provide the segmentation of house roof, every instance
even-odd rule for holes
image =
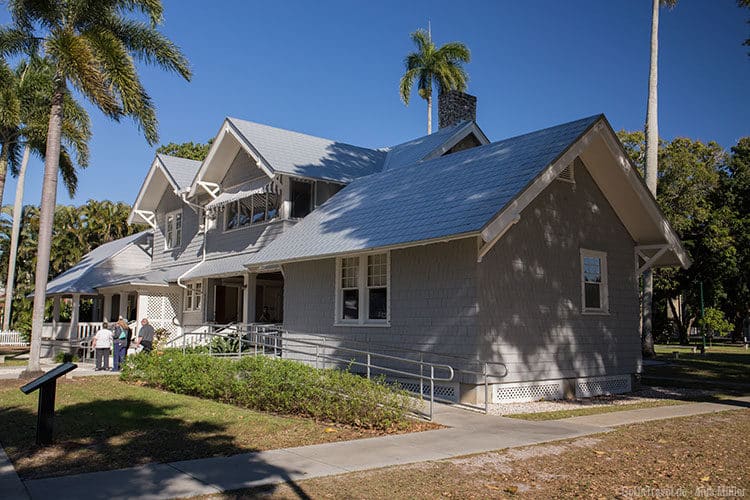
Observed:
[[[200,161],[193,160],[162,154],[157,154],[140,189],[128,219],[128,223],[133,223],[136,217],[144,218],[137,212],[141,210],[154,211],[166,189],[169,187],[176,192],[182,191],[190,187],[201,165]],[[150,223],[145,218],[143,222]]]
[[[461,139],[473,132],[482,143],[487,144],[488,140],[473,121],[462,121],[451,126],[442,128],[431,134],[416,138],[398,145],[388,148],[385,163],[384,170],[408,166],[422,160],[429,159],[435,153],[443,149],[448,149]]]
[[[254,253],[224,253],[217,257],[203,261],[200,265],[189,270],[181,279],[185,281],[212,276],[233,275],[241,274],[246,272],[245,264]]]
[[[507,229],[525,206],[591,143],[594,131],[601,135],[603,128],[613,135],[604,115],[596,115],[571,122],[399,168],[390,168],[380,173],[355,180],[327,202],[250,258],[247,264],[251,267],[351,253],[481,235],[485,242],[493,244]],[[672,258],[661,263],[690,265],[678,240],[651,197],[633,169],[625,165],[620,168],[640,197],[624,201],[615,208],[619,216],[626,202],[635,207],[642,206],[637,216],[643,215],[643,206],[648,206],[647,215],[653,218],[653,224],[640,227],[638,222],[625,223],[635,240],[667,240],[673,249]],[[621,183],[613,188],[623,190]]]
[[[161,163],[173,182],[174,187],[178,190],[183,190],[190,187],[200,167],[202,162],[159,153],[155,156]]]
[[[109,285],[122,280],[136,277],[144,274],[144,268],[120,268],[114,269],[102,265],[131,245],[144,242],[151,231],[143,231],[138,233],[101,245],[87,254],[74,266],[47,283],[47,294],[77,293],[89,294],[96,293],[96,288]]]
[[[296,176],[345,183],[350,182],[356,178],[369,175],[381,170],[386,156],[384,151],[361,147],[235,118],[229,117],[227,121],[271,171]]]
[[[313,257],[353,252],[408,243],[478,233],[486,223],[545,167],[554,161],[560,154],[598,119],[598,115],[562,125],[463,151],[405,167],[391,169],[353,182],[253,257],[251,263],[299,260]]]

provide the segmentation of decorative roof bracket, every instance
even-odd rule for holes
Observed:
[[[214,199],[216,199],[221,189],[220,185],[216,183],[204,181],[198,181],[198,185],[199,185]]]
[[[155,213],[151,211],[142,210],[135,209],[134,213],[141,217],[148,225],[154,229],[157,229]]]
[[[671,249],[671,246],[667,244],[657,244],[653,245],[645,245],[635,246],[635,259],[636,275],[639,275],[652,268],[658,259],[667,251]]]

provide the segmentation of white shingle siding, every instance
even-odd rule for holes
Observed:
[[[509,376],[501,381],[510,382],[636,373],[640,357],[640,343],[637,331],[638,305],[633,266],[633,241],[587,173],[579,170],[576,185],[554,182],[521,214],[521,219],[480,263],[476,262],[478,241],[472,238],[391,251],[391,328],[333,326],[335,291],[335,259],[329,259],[285,264],[285,327],[293,331],[340,337],[350,346],[355,342],[392,345],[397,356],[411,349],[467,358],[493,359],[507,363]],[[584,316],[580,314],[580,279],[578,249],[581,245],[606,251],[609,259],[610,316]],[[477,382],[472,376],[460,376],[459,381],[468,383]],[[601,209],[595,214],[589,209],[591,202]],[[477,368],[455,361],[455,367]]]

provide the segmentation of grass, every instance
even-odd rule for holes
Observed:
[[[5,361],[2,363],[0,363],[0,368],[5,367],[21,366],[25,366],[28,364],[28,360],[22,359],[16,359],[8,358],[6,357]]]
[[[684,496],[690,498],[705,496],[744,496],[750,493],[750,453],[750,411],[738,410],[627,426],[599,435],[451,459],[400,466],[314,479],[264,488],[243,490],[205,497],[234,499],[249,498],[505,498],[618,498]]]
[[[35,435],[37,395],[25,395],[19,391],[20,380],[0,380],[0,442],[22,478],[26,479],[121,468],[155,462],[163,462],[226,455],[374,436],[375,432],[321,423],[308,419],[281,416],[253,411],[226,404],[125,383],[113,377],[89,377],[58,381],[55,424],[55,445],[43,448],[34,445]],[[417,423],[409,430],[430,428]]]
[[[657,400],[615,405],[598,405],[585,408],[581,408],[568,410],[560,410],[544,412],[511,414],[505,415],[505,417],[525,420],[538,421],[555,420],[579,416],[593,415],[605,413],[674,405],[684,404],[686,402],[670,399],[657,399]]]
[[[654,385],[664,384],[690,386],[701,388],[711,387],[718,388],[732,388],[750,391],[750,350],[746,350],[742,347],[721,345],[708,347],[705,354],[691,353],[691,347],[671,345],[656,345],[657,360],[666,361],[667,365],[649,366],[645,367],[643,376],[644,382]],[[672,353],[679,352],[679,358],[675,359]]]

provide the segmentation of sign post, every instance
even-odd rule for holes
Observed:
[[[77,365],[73,363],[63,363],[55,368],[20,388],[23,393],[27,395],[34,391],[39,390],[39,395],[37,427],[36,443],[40,445],[48,445],[52,443],[54,413],[56,389],[56,383],[58,378],[77,368]]]

